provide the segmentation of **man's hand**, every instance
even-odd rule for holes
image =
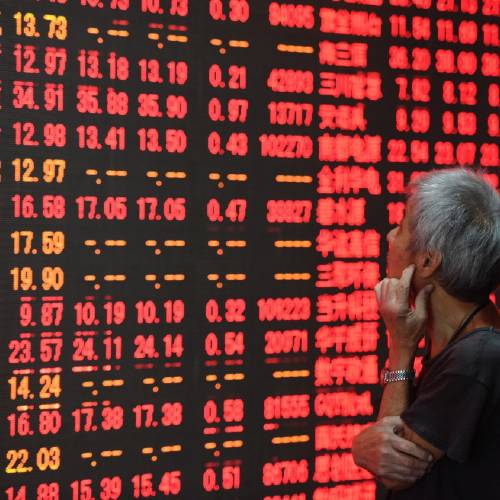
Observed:
[[[354,460],[357,465],[366,469],[383,481],[386,486],[395,489],[400,489],[404,486],[408,487],[423,476],[431,465],[433,458],[431,454],[410,441],[397,435],[403,431],[403,423],[400,417],[392,417],[383,418],[366,429],[357,436],[353,443],[352,452]]]
[[[415,308],[411,308],[409,303],[412,278],[416,267],[412,264],[404,270],[400,279],[386,278],[375,286],[375,291],[380,311],[390,335],[391,344],[390,349],[391,358],[403,357],[405,361],[413,356],[420,340],[423,336],[428,317],[427,308],[430,295],[433,288],[431,284],[419,291],[415,301]],[[392,370],[400,368],[391,365]]]

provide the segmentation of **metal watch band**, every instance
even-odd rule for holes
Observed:
[[[412,381],[415,376],[415,371],[412,369],[405,369],[403,370],[385,370],[383,373],[383,383],[384,385],[388,383],[402,381]]]

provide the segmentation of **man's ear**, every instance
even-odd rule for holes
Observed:
[[[442,257],[441,253],[433,250],[429,250],[431,251],[419,252],[416,259],[416,265],[419,272],[421,278],[430,278],[437,270],[440,266],[442,261]]]

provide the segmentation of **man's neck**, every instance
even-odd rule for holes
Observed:
[[[431,311],[428,332],[431,343],[431,358],[437,356],[448,344],[460,326],[468,315],[477,307],[477,303],[464,302],[449,295],[441,287],[437,287],[431,297]],[[500,320],[498,312],[492,304],[480,310],[471,320],[461,333],[460,336],[464,335],[480,327],[489,326],[500,327]]]

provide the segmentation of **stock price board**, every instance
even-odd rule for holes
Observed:
[[[430,169],[461,165],[480,166],[491,183],[499,185],[499,0],[316,0],[312,1],[222,0],[4,0],[0,2],[1,82],[0,246],[2,250],[0,374],[0,453],[1,495],[8,500],[101,500],[163,497],[286,500],[367,500],[375,498],[375,479],[354,464],[350,451],[352,439],[375,415],[386,343],[372,288],[385,273],[385,233],[403,217],[405,187],[413,177]]]

